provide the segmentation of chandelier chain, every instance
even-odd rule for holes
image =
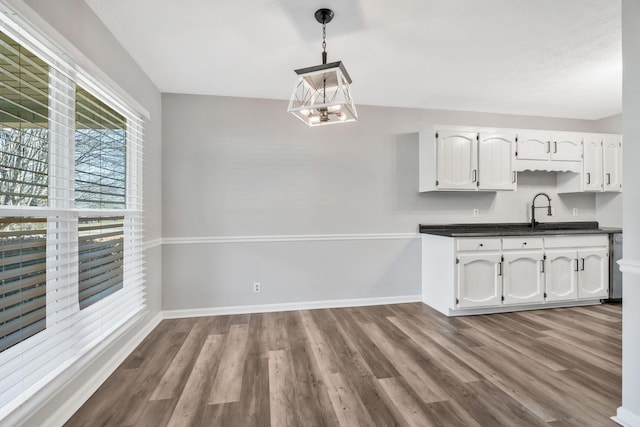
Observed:
[[[326,53],[326,25],[323,21],[323,39],[322,44],[323,52]]]

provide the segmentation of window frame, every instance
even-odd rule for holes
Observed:
[[[47,217],[47,320],[45,330],[11,347],[0,353],[0,386],[8,381],[18,385],[0,392],[0,422],[19,409],[24,410],[26,401],[57,378],[64,377],[72,366],[105,340],[146,312],[144,283],[142,178],[143,170],[144,121],[150,117],[147,111],[77,50],[27,7],[10,1],[0,0],[0,30],[45,61],[49,66],[50,77],[49,86],[49,102],[58,103],[54,115],[50,109],[49,170],[49,204],[45,207],[21,206],[0,206],[0,216],[31,217]],[[79,209],[74,206],[74,167],[73,156],[74,116],[59,105],[72,105],[75,98],[70,95],[69,89],[77,84],[126,117],[126,209]],[[78,302],[77,255],[78,249],[78,217],[101,216],[125,215],[125,255],[131,262],[125,263],[123,288],[80,311]],[[37,368],[24,368],[27,363]]]

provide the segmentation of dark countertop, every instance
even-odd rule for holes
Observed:
[[[498,237],[505,236],[558,235],[595,234],[606,234],[622,232],[622,228],[610,227],[599,227],[598,222],[592,221],[587,222],[567,222],[541,223],[537,224],[535,228],[531,227],[530,223],[501,223],[457,224],[440,224],[436,225],[424,224],[419,224],[419,232],[421,233],[452,237]]]

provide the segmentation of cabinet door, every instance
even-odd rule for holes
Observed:
[[[462,132],[440,131],[436,140],[437,160],[437,189],[442,190],[476,189],[478,176],[477,155],[477,133],[473,132]]]
[[[485,134],[481,133],[479,136],[478,147],[478,159],[479,179],[478,188],[482,190],[515,190],[516,186],[516,174],[514,170],[515,148],[515,134],[511,135],[501,134]]]
[[[602,141],[599,137],[594,139],[585,139],[584,144],[583,175],[583,191],[602,191],[603,185],[603,174]]]
[[[496,306],[501,304],[502,292],[502,277],[500,269],[501,255],[498,253],[491,254],[484,253],[476,254],[458,255],[456,296],[458,308],[463,308]]]
[[[546,250],[545,271],[545,289],[547,301],[552,301],[573,300],[577,298],[577,252],[574,250]]]
[[[609,285],[608,281],[609,275],[608,248],[597,248],[595,249],[586,249],[578,251],[579,270],[578,275],[578,298],[582,299],[607,298]]]
[[[528,160],[548,160],[550,157],[550,145],[551,143],[549,135],[545,133],[531,132],[522,133],[517,135],[517,159]]]
[[[503,286],[504,304],[535,303],[544,301],[544,288],[543,275],[541,270],[543,255],[543,250],[535,250],[537,251],[507,252],[503,252]]]
[[[618,192],[622,190],[622,146],[620,140],[606,140],[603,142],[604,174],[603,178],[604,184],[604,191]]]
[[[551,160],[564,161],[582,161],[582,137],[578,134],[569,134],[552,138],[550,149],[550,156]]]

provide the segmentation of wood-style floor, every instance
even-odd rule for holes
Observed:
[[[621,403],[621,306],[613,305],[533,311],[449,319],[420,303],[381,306],[164,320],[65,425],[70,426],[388,426],[615,426],[609,418]]]

